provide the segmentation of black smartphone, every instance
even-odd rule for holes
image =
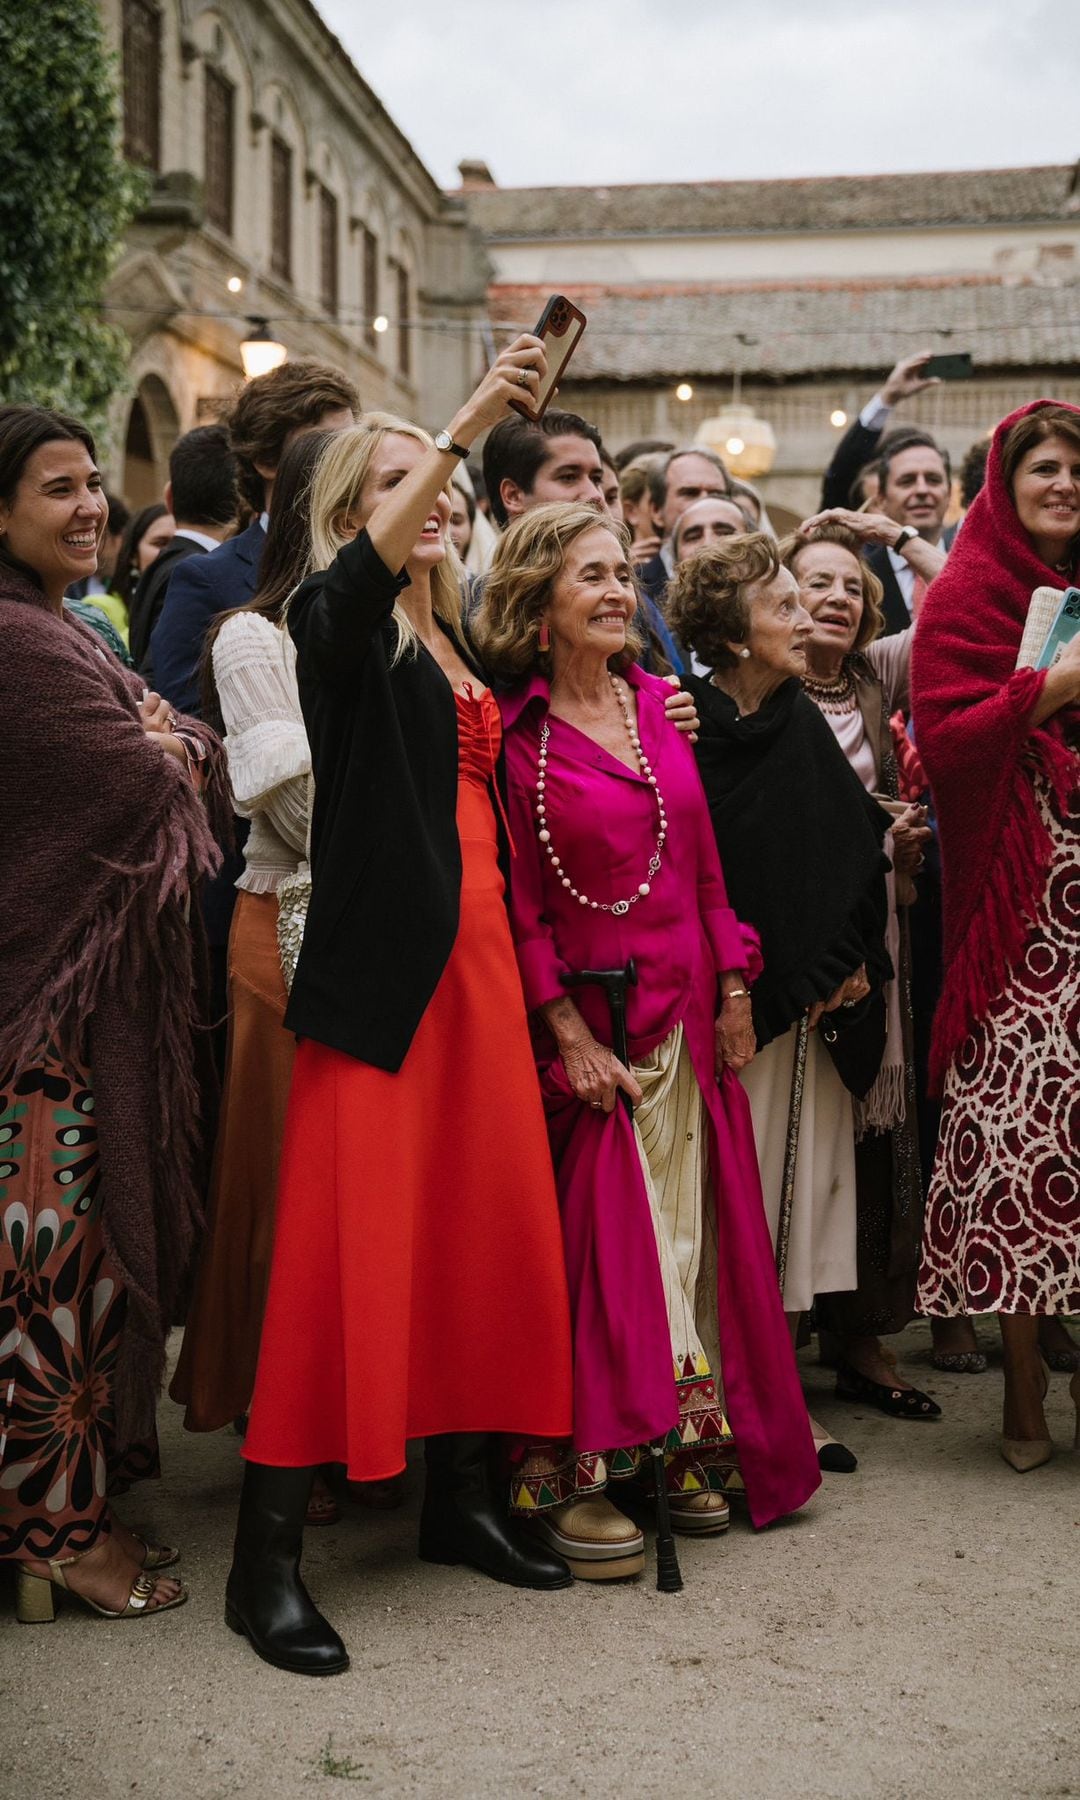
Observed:
[[[921,372],[924,377],[931,378],[936,377],[942,380],[960,380],[973,378],[972,354],[968,352],[958,352],[933,355],[925,363]]]
[[[546,304],[534,334],[544,340],[548,358],[547,375],[535,402],[511,401],[512,407],[527,419],[535,422],[542,417],[587,324],[586,315],[563,295],[552,295]]]

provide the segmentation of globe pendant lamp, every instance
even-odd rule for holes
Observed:
[[[713,450],[722,457],[731,474],[739,478],[751,480],[769,472],[775,459],[777,444],[774,431],[768,421],[757,416],[751,407],[743,403],[741,397],[741,377],[737,372],[734,378],[732,400],[716,414],[703,420],[696,433],[696,441]]]

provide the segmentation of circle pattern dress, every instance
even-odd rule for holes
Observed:
[[[1042,903],[1030,929],[1023,957],[985,1017],[965,1039],[946,1076],[940,1138],[929,1196],[918,1297],[919,1312],[932,1316],[990,1313],[1063,1314],[1080,1312],[1080,811],[1060,818],[1044,792],[1039,803],[1053,842],[1053,856]]]

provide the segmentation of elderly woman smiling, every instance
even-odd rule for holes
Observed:
[[[871,1091],[857,1107],[858,1283],[853,1294],[829,1297],[818,1309],[818,1324],[839,1343],[837,1395],[847,1401],[872,1405],[894,1417],[921,1420],[938,1417],[940,1408],[900,1374],[878,1335],[901,1332],[913,1316],[924,1207],[918,1145],[908,911],[930,833],[923,806],[902,804],[889,719],[908,708],[908,671],[913,629],[882,638],[881,584],[860,556],[860,541],[843,516],[814,519],[780,546],[781,559],[799,583],[800,597],[812,620],[803,689],[820,710],[861,783],[894,815],[886,848],[895,871],[889,882],[888,950],[896,973],[887,988],[888,1027],[881,1070]],[[931,576],[945,563],[942,552],[922,544],[924,572]]]
[[[848,767],[827,725],[801,689],[813,627],[794,576],[782,566],[774,539],[757,533],[702,552],[679,567],[670,594],[670,616],[682,642],[714,671],[711,678],[690,680],[701,720],[697,754],[712,821],[737,911],[760,932],[765,969],[752,998],[759,1054],[741,1076],[751,1104],[770,1228],[777,1233],[797,1026],[805,1015],[813,1028],[809,1039],[783,1298],[794,1329],[818,1295],[853,1289],[857,1283],[855,1146],[851,1087],[866,1092],[876,1075],[873,1032],[867,1051],[852,1067],[852,1030],[866,1025],[855,1008],[881,986],[890,969],[885,947],[886,899],[882,842],[889,820]],[[854,1458],[815,1424],[821,1466],[837,1473],[854,1469]]]
[[[748,1107],[736,1075],[755,1054],[747,979],[758,967],[756,938],[739,926],[728,899],[691,750],[664,717],[665,686],[634,664],[636,592],[623,529],[583,507],[549,506],[524,514],[500,542],[476,622],[477,639],[491,676],[514,686],[503,700],[511,826],[517,852],[512,868],[511,921],[528,1005],[557,1174],[574,1320],[574,1442],[531,1447],[515,1482],[515,1501],[581,1576],[603,1579],[641,1569],[641,1534],[604,1496],[609,1477],[635,1472],[640,1445],[666,1433],[673,1522],[681,1531],[716,1532],[728,1522],[723,1487],[737,1455],[752,1517],[758,1526],[800,1505],[816,1487],[817,1472],[773,1271]],[[606,1000],[595,986],[565,986],[575,972],[623,970],[632,958],[638,981],[626,990],[629,1067],[615,1056]],[[622,1092],[636,1108],[633,1121],[615,1099]]]

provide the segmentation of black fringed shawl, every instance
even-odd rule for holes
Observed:
[[[35,582],[0,560],[0,834],[0,1072],[25,1063],[51,1034],[71,1054],[87,1058],[95,1092],[106,1242],[129,1299],[115,1386],[118,1449],[144,1436],[153,1422],[166,1336],[191,1254],[199,1215],[199,1095],[193,1047],[196,885],[221,859],[213,835],[229,817],[223,751],[211,731],[189,719],[182,724],[206,749],[204,799],[200,801],[180,763],[147,738],[136,706],[144,688],[85,626],[51,611]]]
[[[813,1002],[826,999],[863,963],[875,988],[893,973],[884,942],[887,921],[886,858],[881,846],[890,818],[863,788],[825,721],[794,678],[784,683],[757,712],[741,718],[733,701],[707,679],[688,678],[701,720],[696,751],[732,908],[760,933],[764,968],[753,989],[753,1020],[760,1048],[784,1033]]]

